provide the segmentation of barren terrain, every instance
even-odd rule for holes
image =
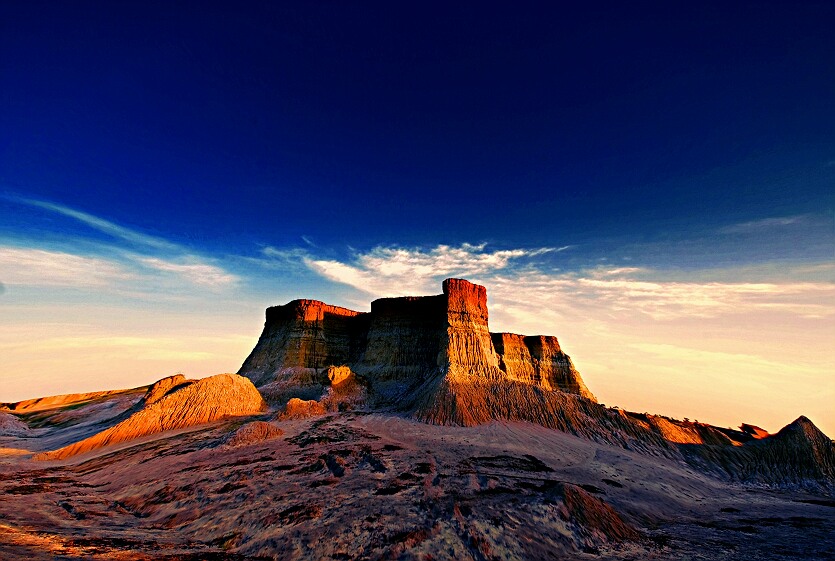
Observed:
[[[389,413],[351,412],[276,422],[248,428],[256,416],[162,433],[81,454],[65,461],[35,461],[32,455],[80,439],[111,424],[100,412],[109,411],[114,421],[144,395],[140,392],[112,395],[21,415],[32,427],[25,436],[0,436],[0,558],[201,559],[539,559],[823,559],[835,557],[835,499],[821,492],[730,483],[696,470],[681,460],[631,451],[530,424],[499,421],[476,427],[434,426]]]

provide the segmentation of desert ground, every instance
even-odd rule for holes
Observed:
[[[18,416],[22,425],[7,413],[0,449],[0,558],[7,560],[60,559],[510,559],[625,559],[798,560],[835,558],[835,500],[823,490],[732,483],[700,471],[680,459],[600,443],[529,423],[497,421],[474,427],[436,426],[392,412],[349,411],[278,422],[272,412],[160,433],[98,449],[58,461],[32,459],[36,454],[72,443],[112,426],[143,398],[143,389],[86,396],[63,403],[43,403]]]

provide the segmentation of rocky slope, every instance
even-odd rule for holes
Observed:
[[[262,412],[266,407],[264,400],[249,380],[236,375],[223,374],[188,383],[182,376],[166,378],[151,386],[145,397],[128,417],[115,425],[84,439],[58,449],[38,454],[35,459],[46,460],[58,460],[107,446],[170,430],[187,428],[234,416],[251,415]]]
[[[0,411],[0,436],[27,436],[30,432],[30,427],[15,416],[11,414]]]
[[[62,559],[140,560],[349,559],[421,559],[473,561],[508,559],[661,560],[794,561],[832,558],[835,553],[834,497],[815,490],[747,485],[707,475],[676,459],[590,440],[532,424],[502,421],[471,427],[427,424],[399,415],[353,411],[297,420],[242,423],[237,419],[205,425],[186,432],[155,434],[118,449],[104,448],[66,462],[36,462],[20,452],[58,434],[75,434],[79,425],[40,428],[36,437],[2,437],[0,452],[0,560],[15,561]]]
[[[703,470],[735,481],[776,486],[794,486],[835,489],[835,444],[806,417],[802,416],[775,434],[751,440],[739,446],[704,445],[700,446],[684,446],[683,450],[689,462]]]

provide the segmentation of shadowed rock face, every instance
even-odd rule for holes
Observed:
[[[244,363],[239,373],[246,376],[258,386],[276,380],[276,373],[284,369],[317,369],[333,364],[343,364],[355,361],[364,345],[368,327],[368,314],[328,305],[318,301],[301,299],[292,301],[286,305],[267,308],[265,327],[256,346]]]
[[[461,279],[446,279],[443,284],[443,295],[376,299],[369,313],[356,312],[310,300],[299,300],[268,309],[264,330],[256,346],[239,371],[257,385],[302,386],[317,382],[318,370],[330,365],[347,365],[368,384],[377,402],[394,403],[407,410],[426,400],[426,392],[435,393],[445,382],[447,392],[450,385],[475,384],[480,388],[487,384],[524,384],[545,390],[570,393],[594,400],[568,356],[561,349],[555,337],[489,333],[486,288]]]
[[[430,377],[440,371],[444,365],[442,354],[445,347],[446,303],[444,296],[412,297],[378,299],[371,303],[370,318],[365,347],[351,368],[358,374],[375,383],[377,392],[383,394],[394,394],[417,381]]]

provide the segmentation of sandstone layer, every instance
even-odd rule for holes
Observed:
[[[56,450],[37,455],[35,459],[48,460],[63,459],[106,446],[169,430],[187,428],[226,418],[261,413],[267,406],[258,391],[248,379],[232,374],[221,374],[189,383],[176,377],[164,379],[150,387],[146,395],[144,405],[140,403],[140,407],[127,418],[109,428],[82,440]]]

